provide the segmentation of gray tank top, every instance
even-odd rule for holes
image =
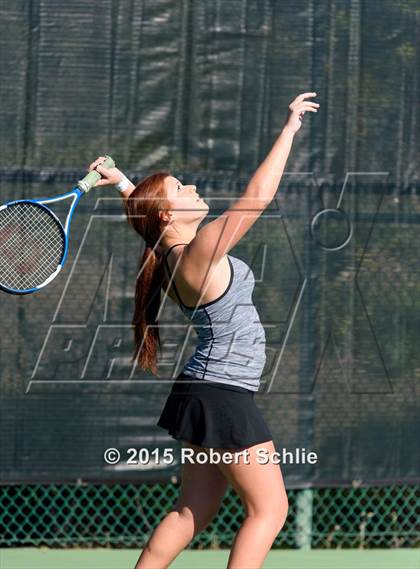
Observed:
[[[255,392],[259,389],[261,375],[266,361],[265,345],[266,339],[264,329],[252,300],[252,294],[255,284],[255,278],[252,269],[241,259],[228,255],[231,273],[230,281],[224,293],[213,301],[193,307],[186,306],[182,301],[173,280],[172,285],[180,304],[181,309],[187,318],[191,321],[199,339],[195,352],[182,368],[182,373],[195,378],[242,387]],[[171,246],[164,256],[169,276],[171,274],[167,260],[167,256],[173,247],[186,244],[181,243]]]

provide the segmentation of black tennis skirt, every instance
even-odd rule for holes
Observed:
[[[272,435],[263,417],[254,400],[254,392],[245,388],[194,378],[181,373],[174,382],[159,419],[157,425],[167,430],[174,439],[191,443],[202,447],[230,449],[252,446],[273,439]]]

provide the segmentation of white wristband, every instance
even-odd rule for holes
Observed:
[[[128,189],[129,188],[131,183],[129,179],[123,174],[123,176],[121,180],[115,186],[118,190],[118,191],[122,192]]]

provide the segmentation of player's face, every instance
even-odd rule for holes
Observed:
[[[195,185],[185,185],[178,179],[172,176],[168,176],[165,180],[165,186],[167,193],[167,197],[177,218],[187,218],[189,219],[204,218],[207,214],[209,208],[205,201],[199,196]]]

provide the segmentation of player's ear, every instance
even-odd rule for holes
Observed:
[[[169,212],[164,211],[160,211],[159,214],[160,218],[164,221],[168,223],[172,221],[172,214]]]

